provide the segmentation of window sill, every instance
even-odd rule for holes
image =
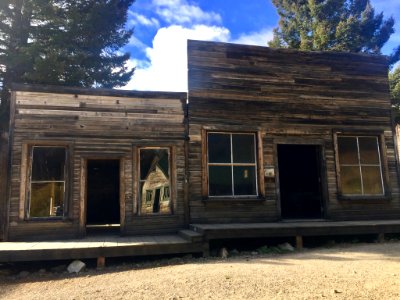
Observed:
[[[246,198],[222,197],[211,197],[201,200],[205,203],[217,203],[221,202],[223,203],[225,202],[230,203],[228,202],[235,203],[260,203],[266,201],[266,199],[265,198],[257,197]]]
[[[172,219],[179,218],[179,215],[173,214],[163,214],[154,213],[150,214],[146,214],[136,215],[135,218],[140,219],[150,219],[159,218]]]
[[[27,222],[33,222],[31,223],[40,222],[57,222],[72,223],[72,220],[66,217],[49,217],[41,218],[37,217],[39,218],[33,218],[25,219],[22,221]]]
[[[363,201],[369,201],[367,202],[375,201],[380,202],[385,201],[389,201],[392,199],[390,195],[370,196],[367,195],[363,196],[362,195],[358,196],[353,196],[339,195],[338,198],[339,201],[350,201],[354,202]]]

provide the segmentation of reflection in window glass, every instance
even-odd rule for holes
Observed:
[[[256,175],[255,173],[256,171],[254,166],[235,166],[233,167],[234,173],[234,191],[235,195],[255,195],[256,193],[256,179],[255,181]]]
[[[359,167],[357,166],[341,166],[341,176],[342,190],[343,194],[361,194],[362,192],[361,176]]]
[[[379,151],[379,147],[378,138],[373,136],[339,136],[337,140],[338,144],[341,187],[343,195],[383,195],[384,191],[382,173],[382,169]]]
[[[357,139],[353,137],[338,137],[339,158],[340,164],[358,164],[358,156]]]
[[[140,149],[140,188],[141,208],[140,210],[142,214],[149,214],[153,213],[162,214],[171,214],[170,183],[170,167],[169,148],[159,148],[155,149],[149,148],[144,149]]]
[[[208,142],[207,146],[208,156],[208,178],[209,196],[257,196],[256,162],[255,149],[255,134],[223,133],[208,133]]]
[[[229,166],[209,166],[209,191],[210,195],[218,195],[220,196],[225,195],[229,196],[232,195],[232,168]]]
[[[29,202],[29,217],[33,218],[40,217],[55,217],[64,215],[65,176],[66,149],[63,147],[42,147],[37,146],[32,147],[31,164],[31,184]]]
[[[208,159],[210,163],[229,163],[231,160],[231,156],[230,135],[226,134],[222,134],[214,133],[208,135]]]

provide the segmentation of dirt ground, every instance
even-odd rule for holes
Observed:
[[[227,259],[215,258],[180,258],[164,259],[160,261],[136,263],[130,262],[107,267],[103,270],[89,269],[80,274],[54,273],[50,271],[32,272],[25,277],[10,275],[0,275],[0,298],[5,299],[382,299],[400,299],[400,241],[380,244],[337,245],[333,247],[299,251],[283,254],[241,255]]]

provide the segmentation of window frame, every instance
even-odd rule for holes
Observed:
[[[203,173],[202,185],[203,195],[203,200],[213,201],[226,200],[232,201],[237,200],[251,201],[252,200],[264,200],[264,195],[263,191],[264,189],[262,171],[261,167],[263,162],[260,158],[260,142],[260,132],[248,131],[216,130],[202,130],[203,149],[202,152],[203,161],[202,165]],[[210,195],[209,174],[209,165],[220,166],[231,166],[232,174],[232,195]],[[209,134],[225,134],[230,135],[231,159],[230,163],[209,163],[208,154],[208,138]],[[234,195],[234,187],[233,168],[235,165],[242,166],[254,166],[255,170],[255,180],[256,188],[255,186],[256,194],[254,195]],[[233,163],[233,153],[232,149],[233,147],[232,136],[236,134],[239,135],[253,135],[254,139],[254,163]]]
[[[21,199],[20,218],[29,221],[49,221],[53,220],[55,221],[64,220],[69,217],[70,205],[69,196],[70,192],[70,188],[69,184],[70,180],[69,175],[71,173],[70,168],[70,155],[71,148],[68,143],[50,143],[42,142],[40,143],[30,143],[23,145],[23,160],[21,168],[25,168],[26,179],[22,176],[21,185],[23,185],[24,195],[23,199]],[[32,181],[33,154],[35,148],[65,148],[64,175],[64,180],[45,181],[47,182],[64,182],[63,214],[60,216],[34,217],[30,216],[31,199],[32,187],[32,183],[39,183],[44,181]]]
[[[173,146],[162,145],[158,146],[135,146],[135,152],[137,153],[136,164],[137,165],[136,172],[135,180],[136,190],[137,195],[136,198],[136,214],[141,217],[162,216],[171,216],[175,214],[176,207],[176,193],[175,180],[176,176],[175,172],[174,161],[175,150]],[[150,150],[153,149],[167,149],[168,153],[169,181],[168,185],[170,196],[169,201],[170,213],[164,213],[159,212],[143,213],[142,210],[142,206],[143,202],[146,206],[147,199],[142,199],[141,188],[141,183],[146,181],[141,179],[141,167],[140,156],[141,150]],[[160,204],[164,201],[163,197],[164,189],[162,194],[160,191]],[[151,191],[151,200],[155,196],[155,192]]]
[[[337,184],[337,194],[339,200],[360,200],[364,199],[375,200],[389,200],[391,195],[390,186],[388,185],[389,179],[387,157],[386,153],[385,138],[383,132],[371,131],[352,131],[342,130],[340,131],[335,131],[333,135],[334,144],[335,160],[335,169]],[[357,137],[357,154],[359,162],[358,165],[353,165],[361,167],[370,165],[360,163],[360,156],[359,149],[358,138],[367,137],[374,137],[377,139],[378,153],[380,163],[380,167],[381,181],[383,193],[381,194],[344,194],[342,190],[341,175],[341,166],[339,156],[339,149],[338,138],[341,137]],[[376,163],[374,166],[378,166]]]

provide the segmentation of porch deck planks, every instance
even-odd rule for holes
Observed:
[[[193,243],[177,235],[161,235],[159,236],[140,236],[130,237],[108,236],[98,236],[81,239],[33,242],[8,242],[0,243],[0,262],[30,261],[43,260],[76,259],[107,257],[155,255],[164,254],[203,252],[202,243]]]
[[[400,233],[400,220],[374,220],[372,221],[304,221],[292,222],[286,221],[270,223],[252,223],[212,224],[192,224],[191,229],[196,232],[203,234],[206,240],[219,239],[248,238],[267,237],[312,236],[341,235]]]

